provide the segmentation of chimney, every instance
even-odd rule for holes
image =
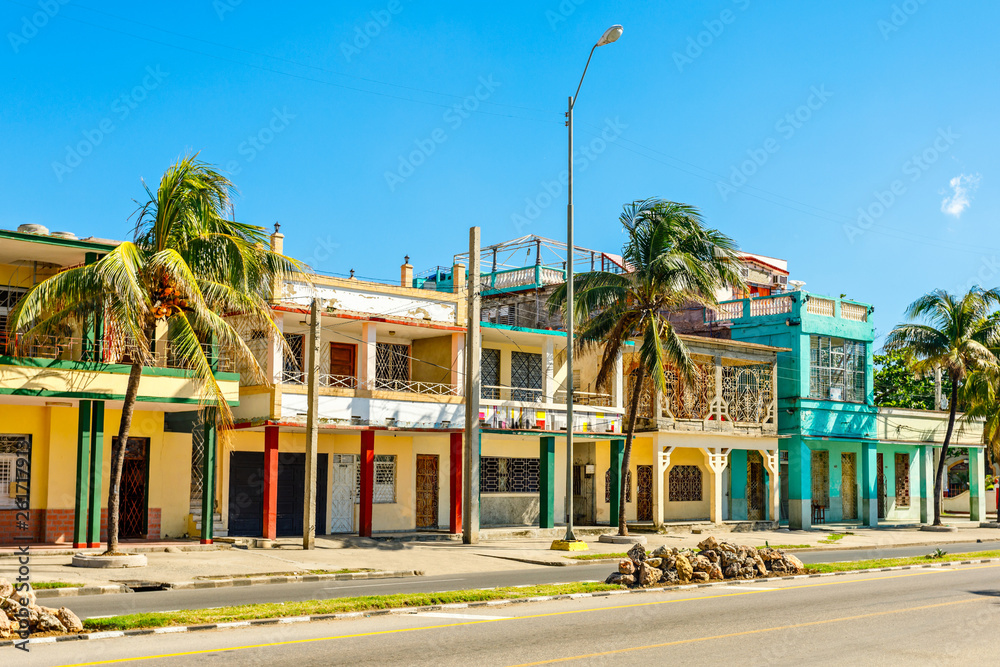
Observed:
[[[453,282],[453,293],[460,293],[466,286],[466,268],[464,264],[459,263],[453,265],[453,270],[452,274]]]
[[[284,235],[279,232],[280,227],[280,223],[275,222],[274,227],[274,231],[270,237],[270,246],[273,253],[283,254],[283,243]],[[282,295],[283,287],[280,280],[276,279],[272,282],[271,297],[273,302],[279,301]]]
[[[401,267],[401,287],[413,287],[413,267],[410,263],[410,259],[408,255],[404,257],[404,263]]]

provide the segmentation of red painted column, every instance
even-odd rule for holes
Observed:
[[[265,447],[264,452],[264,479],[263,502],[263,521],[262,534],[265,539],[276,539],[276,510],[278,475],[279,433],[279,426],[266,426],[264,432]]]
[[[374,441],[375,435],[374,431],[361,431],[360,487],[359,535],[363,537],[372,537],[373,494],[374,478]]]
[[[463,433],[450,433],[450,483],[449,532],[453,534],[460,534],[462,530],[462,500],[463,496],[462,485],[463,457]]]

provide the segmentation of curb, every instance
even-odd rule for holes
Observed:
[[[956,565],[968,565],[984,563],[1000,563],[1000,557],[918,565],[895,566],[884,568],[786,576],[745,580],[739,579],[644,589],[628,589],[497,600],[375,610],[283,618],[260,619],[188,626],[169,626],[157,628],[116,631],[108,631],[27,639],[28,644],[39,644],[72,641],[89,641],[109,638],[195,632],[220,629],[361,618],[388,615],[407,615],[427,611],[434,611],[493,607],[501,605],[639,594],[739,585],[751,587],[755,583],[773,580],[793,580],[826,577],[860,573],[948,567]],[[0,648],[14,645],[15,640],[0,641]]]
[[[401,571],[385,571],[327,574],[245,577],[198,580],[162,583],[164,590],[182,590],[219,588],[243,586],[328,581],[358,580],[423,576],[424,572],[416,570],[405,570]],[[36,598],[74,597],[88,595],[113,594],[122,594],[134,592],[126,585],[111,585],[107,586],[88,586],[72,588],[44,589],[36,591]]]

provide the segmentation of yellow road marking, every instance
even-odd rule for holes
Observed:
[[[929,570],[904,574],[875,577],[866,577],[862,579],[832,581],[765,589],[755,589],[750,587],[745,591],[713,595],[636,603],[588,609],[577,609],[539,614],[444,624],[389,630],[382,630],[351,634],[230,647],[225,647],[157,655],[126,658],[72,664],[64,667],[87,667],[98,665],[112,664],[246,650],[328,641],[467,626],[480,624],[531,619],[633,608],[730,597],[760,593],[768,593],[832,585],[839,585],[918,576],[933,573]],[[962,571],[1000,567],[1000,564],[963,567]],[[961,571],[956,569],[947,571]]]

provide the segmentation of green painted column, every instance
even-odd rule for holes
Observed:
[[[620,511],[622,467],[624,456],[624,440],[612,440],[610,443],[610,525],[614,527],[618,526],[618,520]]]
[[[748,451],[741,449],[733,449],[730,454],[729,466],[730,474],[730,520],[748,520],[748,514],[746,493],[747,487],[747,467]]]
[[[980,448],[968,447],[969,471],[970,513],[970,520],[976,522],[986,522],[986,517],[985,476],[986,472],[984,450]]]
[[[89,508],[91,433],[91,400],[80,400],[78,408],[78,436],[73,542],[73,548],[85,548],[87,544],[87,528]]]
[[[920,510],[920,522],[926,524],[933,522],[934,508],[934,449],[933,445],[924,445],[919,448],[919,488]]]
[[[103,466],[105,401],[92,401],[90,413],[91,421],[90,432],[91,442],[88,499],[89,518],[87,522],[86,537],[87,546],[93,548],[99,547],[101,543],[101,518],[103,502]]]
[[[213,544],[213,537],[215,504],[215,480],[217,437],[216,417],[214,408],[206,408],[204,418],[204,448],[202,482],[202,529],[200,543],[205,544]]]
[[[539,515],[539,528],[554,528],[555,467],[555,436],[542,436],[540,440],[539,485],[539,498],[540,502]]]
[[[811,450],[800,436],[794,436],[788,439],[788,463],[789,479],[788,483],[789,495],[788,507],[789,517],[789,529],[811,529],[812,508],[811,487]]]
[[[861,499],[862,521],[864,526],[875,527],[878,523],[877,452],[877,444],[872,442],[862,442],[861,447]]]

